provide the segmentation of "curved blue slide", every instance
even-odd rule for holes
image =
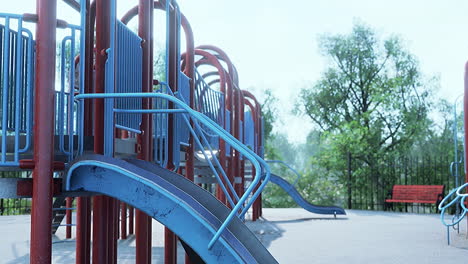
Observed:
[[[343,215],[347,215],[344,209],[340,207],[334,206],[320,206],[312,204],[305,200],[294,187],[294,186],[281,177],[273,174],[271,174],[270,182],[274,183],[280,187],[290,195],[297,204],[306,210],[313,213],[320,214]]]
[[[246,227],[240,219],[234,218],[218,240],[210,250],[207,245],[230,212],[228,208],[218,201],[215,197],[182,176],[154,164],[139,160],[122,160],[93,154],[84,156],[73,162],[68,170],[66,180],[66,190],[99,193],[116,198],[144,212],[170,229],[178,236],[184,245],[195,252],[195,258],[207,263],[278,263],[250,230]]]

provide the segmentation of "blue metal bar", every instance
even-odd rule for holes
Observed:
[[[142,114],[144,113],[149,114],[153,113],[154,114],[168,113],[173,114],[187,113],[187,111],[182,109],[114,109],[114,112],[117,113],[121,113],[138,114]]]
[[[141,134],[142,133],[141,130],[138,130],[124,126],[116,124],[115,126],[116,128],[124,130],[138,134]]]
[[[64,143],[64,134],[65,136],[64,127],[65,123],[64,119],[65,111],[65,98],[66,94],[65,90],[66,82],[65,84],[66,76],[66,63],[67,65],[66,56],[66,42],[72,39],[69,35],[62,40],[61,46],[62,44],[61,51],[61,87],[59,101],[59,111],[64,111],[58,113],[58,130],[57,132],[59,136],[59,149],[65,154],[69,155],[70,153],[65,150]],[[71,113],[67,113],[67,117],[68,115]]]
[[[70,90],[68,108],[68,124],[69,146],[69,161],[73,160],[74,150],[74,120],[75,122],[74,113],[75,113],[74,108],[75,81],[75,60],[74,62],[75,55],[76,35],[76,31],[73,27],[71,30],[71,38],[70,63],[70,75],[69,79],[70,83]]]
[[[241,212],[241,217],[246,213],[248,209],[259,195],[267,183],[270,177],[270,170],[268,164],[259,157],[256,153],[249,149],[234,137],[228,133],[211,119],[200,113],[192,109],[180,100],[170,95],[158,93],[108,93],[104,94],[81,94],[75,97],[78,100],[82,99],[107,98],[161,98],[172,102],[180,108],[184,109],[194,118],[208,126],[213,130],[215,130],[223,140],[240,151],[245,157],[251,161],[256,170],[256,174],[252,182],[231,212],[216,233],[210,242],[207,248],[211,249],[214,244],[219,238],[222,233],[227,227],[232,219],[236,216],[238,211],[244,208]],[[245,207],[243,205],[251,194],[253,195]],[[263,178],[263,181],[255,193],[254,190]],[[261,177],[263,171],[265,172],[265,176]],[[262,170],[261,164],[263,166],[264,170]]]
[[[10,36],[9,38],[10,32],[10,20],[9,16],[5,16],[5,23],[4,38],[3,42],[4,46],[3,55],[3,85],[2,116],[2,153],[1,158],[2,164],[6,162],[7,137],[7,133],[8,103],[9,78],[9,71],[8,64],[9,60],[10,40]]]
[[[23,18],[23,15],[8,13],[0,13],[0,17],[8,18],[21,19]]]
[[[18,18],[18,27],[17,38],[16,45],[17,43],[16,52],[16,79],[15,84],[16,82],[15,115],[15,131],[14,140],[15,138],[14,147],[14,161],[19,163],[19,144],[20,130],[19,132],[20,126],[20,113],[22,84],[21,79],[22,81],[22,74],[23,70],[22,63],[23,62],[22,57],[23,46],[22,33],[22,18]]]
[[[31,143],[32,131],[32,101],[33,95],[32,97],[33,77],[34,66],[33,59],[34,61],[33,54],[33,37],[31,32],[23,27],[23,32],[27,33],[28,39],[28,53],[27,58],[28,56],[27,67],[27,74],[28,79],[27,79],[25,100],[26,104],[26,117],[25,121],[26,125],[26,142],[24,148],[20,149],[18,153],[23,153],[28,151],[30,147]]]
[[[80,35],[80,73],[79,75],[80,79],[79,90],[79,94],[84,93],[85,81],[85,59],[87,55],[86,52],[86,19],[86,0],[80,0],[80,24],[81,28]],[[78,154],[79,156],[83,152],[84,140],[84,105],[82,101],[78,101],[78,113],[79,113],[77,118],[79,127],[78,132],[79,147]]]
[[[235,205],[235,203],[232,199],[230,195],[228,195],[228,191],[217,173],[217,171],[214,167],[211,161],[208,157],[205,151],[201,150],[203,151],[201,151],[210,168],[214,173],[219,185],[222,189],[225,194],[228,201],[233,208]],[[215,156],[213,151],[206,142],[206,138],[201,133],[203,141],[208,145],[211,156],[216,160],[221,171],[226,181],[231,190],[235,192],[234,188],[233,188],[218,161]],[[196,133],[191,126],[189,121],[187,117],[184,115],[184,120],[190,131],[196,143],[200,149],[203,149],[203,146],[198,137]],[[238,198],[236,194],[236,200],[239,200],[239,196]]]

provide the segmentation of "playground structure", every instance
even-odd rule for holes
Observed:
[[[269,168],[263,160],[262,123],[260,104],[252,94],[239,88],[237,72],[227,55],[219,48],[207,45],[195,47],[191,27],[175,1],[154,1],[142,0],[121,19],[116,18],[116,0],[77,1],[71,0],[64,1],[80,13],[80,23],[75,25],[57,19],[57,1],[37,0],[37,14],[1,14],[0,41],[2,119],[1,134],[2,151],[0,165],[3,170],[32,170],[32,179],[16,178],[2,182],[3,198],[32,196],[30,263],[51,263],[52,206],[53,198],[76,197],[76,263],[85,263],[95,263],[116,263],[119,217],[121,213],[121,238],[127,237],[127,212],[129,232],[136,234],[136,263],[151,263],[151,217],[165,224],[165,263],[175,263],[177,237],[186,248],[187,262],[226,262],[275,263],[274,259],[241,221],[251,206],[254,221],[261,215],[260,194],[269,177]],[[155,37],[164,37],[166,42],[165,80],[153,79],[153,46]],[[153,10],[161,10],[166,16],[166,36],[153,36]],[[138,16],[138,33],[133,32],[126,24]],[[181,32],[185,33],[186,51],[181,54]],[[25,27],[24,23],[36,23],[35,35]],[[56,73],[56,42],[60,48],[58,69]],[[58,39],[57,28],[67,33],[66,38]],[[71,198],[66,198],[66,208],[70,215]],[[197,185],[213,190],[216,198]],[[58,76],[60,87],[54,87]],[[250,174],[243,174],[246,166]]]
[[[151,217],[165,225],[164,246],[165,263],[176,263],[177,240],[181,242],[186,252],[186,263],[276,263],[275,259],[242,223],[249,210],[254,221],[262,215],[261,192],[271,177],[268,165],[263,159],[263,122],[260,105],[253,94],[240,88],[237,70],[223,50],[211,45],[196,45],[190,24],[175,0],[141,1],[120,19],[116,16],[117,0],[62,0],[80,14],[80,23],[76,25],[57,19],[57,0],[37,0],[37,14],[14,14],[0,13],[0,47],[1,153],[0,168],[4,171],[32,171],[32,178],[17,178],[1,179],[0,198],[32,197],[30,263],[51,263],[52,233],[63,224],[67,229],[67,237],[71,237],[71,212],[74,199],[76,203],[76,263],[117,263],[117,239],[136,233],[136,263],[151,263]],[[153,53],[155,37],[166,41],[164,69],[155,69]],[[154,35],[154,10],[160,11],[166,19],[166,34]],[[133,32],[126,24],[138,17],[138,32]],[[327,214],[345,214],[341,208],[328,208]],[[162,71],[165,76],[155,80],[154,70]],[[185,36],[185,52],[181,52],[182,32]],[[35,25],[35,35],[25,24]],[[58,39],[58,30],[66,37]]]

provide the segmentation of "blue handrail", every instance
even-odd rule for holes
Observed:
[[[104,94],[80,94],[75,97],[76,100],[91,99],[127,98],[162,98],[173,103],[178,107],[187,111],[187,112],[193,119],[198,121],[209,127],[213,131],[214,131],[224,140],[239,151],[248,159],[251,161],[256,170],[256,174],[253,181],[239,200],[216,233],[214,235],[208,246],[209,250],[219,238],[224,230],[226,229],[232,219],[237,215],[242,218],[249,208],[259,195],[267,183],[270,177],[270,170],[268,164],[254,152],[248,148],[213,121],[204,115],[192,109],[180,100],[170,95],[159,93],[106,93]],[[252,194],[251,198],[247,203],[245,207],[243,206],[249,197]],[[259,184],[262,179],[263,181],[259,186]],[[238,213],[241,209],[241,213],[238,215]],[[257,188],[255,192],[253,190]]]
[[[466,198],[468,197],[468,193],[461,193],[464,189],[468,187],[468,182],[459,187],[452,189],[447,196],[445,196],[437,208],[441,211],[440,217],[442,224],[447,227],[447,239],[449,245],[450,243],[450,238],[449,227],[457,225],[468,213],[468,209],[465,205]],[[457,203],[458,201],[463,211],[460,215],[455,215],[452,219],[452,223],[447,223],[444,217],[446,210],[453,205]],[[448,201],[452,196],[456,196],[449,203]]]

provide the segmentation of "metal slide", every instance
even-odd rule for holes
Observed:
[[[271,182],[279,186],[289,194],[297,204],[306,210],[313,213],[320,214],[342,215],[346,215],[345,211],[343,208],[335,206],[320,206],[312,204],[305,200],[294,187],[293,185],[292,185],[281,177],[273,174],[271,174],[270,182]]]
[[[219,239],[214,244],[212,248],[208,250],[208,244],[230,212],[228,208],[218,201],[214,196],[178,174],[172,172],[154,164],[139,160],[130,160],[126,161],[100,155],[93,154],[83,156],[72,163],[67,173],[66,186],[66,191],[82,191],[99,193],[113,197],[143,211],[170,229],[187,245],[195,252],[194,261],[198,257],[207,263],[278,263],[268,251],[248,228],[236,216],[230,223]]]

